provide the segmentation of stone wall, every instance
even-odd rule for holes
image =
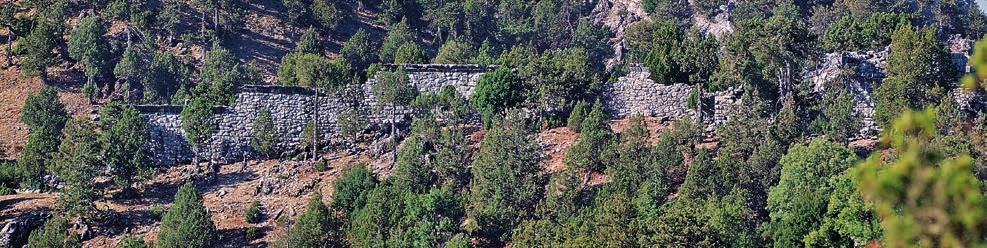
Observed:
[[[317,94],[311,90],[300,87],[253,85],[242,86],[237,90],[235,103],[228,107],[217,107],[213,118],[218,128],[208,142],[209,145],[198,151],[199,158],[225,162],[236,161],[257,156],[250,145],[254,121],[262,109],[270,109],[279,139],[275,146],[275,151],[286,151],[298,146],[302,138],[302,131],[306,123],[313,119],[318,120],[317,131],[321,141],[333,141],[338,139],[337,114],[346,109],[352,109],[366,114],[371,125],[406,120],[407,110],[400,110],[397,115],[386,115],[376,110],[376,100],[371,89],[376,80],[369,80],[361,86],[338,95]],[[193,157],[193,150],[184,137],[180,117],[182,106],[158,105],[154,106],[136,106],[149,125],[148,131],[151,139],[149,146],[154,153],[153,160],[160,165],[170,165],[191,161]],[[481,75],[493,68],[479,65],[400,65],[405,67],[412,84],[421,91],[435,93],[443,87],[449,85],[454,87],[465,97],[471,95]],[[316,112],[312,107],[317,100],[318,107]],[[387,65],[393,67],[399,65]]]
[[[637,115],[659,117],[669,119],[679,119],[687,116],[694,117],[696,112],[688,106],[688,99],[694,90],[694,86],[683,84],[663,85],[657,83],[650,79],[650,73],[647,68],[639,64],[634,64],[627,75],[619,78],[616,82],[605,84],[603,102],[613,118],[625,118]]]

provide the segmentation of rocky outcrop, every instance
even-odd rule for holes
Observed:
[[[6,221],[5,222],[0,230],[0,247],[18,247],[25,246],[27,242],[29,234],[31,231],[40,227],[44,224],[46,214],[38,212],[39,213],[31,213]]]
[[[624,35],[627,27],[639,21],[650,20],[648,13],[643,8],[642,0],[600,0],[592,11],[590,18],[597,24],[601,24],[609,28],[612,34],[610,39],[610,43],[615,52],[613,57],[608,59],[606,63],[607,68],[612,68],[623,61],[626,48]]]

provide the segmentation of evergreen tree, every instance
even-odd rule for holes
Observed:
[[[343,2],[331,1],[311,1],[310,9],[314,18],[322,28],[330,30],[335,30],[347,17],[343,4]]]
[[[125,49],[119,61],[116,65],[113,71],[116,78],[123,80],[124,84],[116,87],[125,92],[126,101],[132,101],[131,93],[134,89],[135,85],[144,81],[150,75],[147,75],[147,65],[145,62],[146,55],[136,46],[130,46]],[[145,88],[145,93],[154,89]]]
[[[436,64],[465,64],[475,56],[475,49],[468,44],[453,40],[449,40],[439,49],[438,53],[432,62]]]
[[[511,70],[501,67],[492,72],[481,75],[478,83],[473,95],[471,96],[470,101],[483,116],[485,126],[488,126],[494,116],[501,113],[505,110],[515,106],[519,105],[522,100],[523,96],[521,81]]]
[[[46,221],[43,227],[35,230],[30,233],[26,247],[33,248],[71,248],[82,247],[82,243],[79,236],[69,230],[69,222],[64,218],[56,216]]]
[[[954,247],[985,245],[982,238],[987,232],[986,225],[987,203],[981,191],[981,184],[972,173],[973,160],[967,155],[948,157],[930,146],[930,141],[936,133],[934,110],[928,109],[922,112],[906,111],[883,136],[897,155],[892,159],[884,160],[880,153],[874,153],[868,159],[857,166],[853,173],[854,179],[865,201],[872,203],[883,228],[885,241],[889,247],[927,246]]]
[[[908,109],[920,109],[935,103],[942,94],[951,88],[950,83],[955,80],[956,70],[947,51],[937,40],[935,35],[936,31],[932,27],[920,32],[916,31],[909,25],[902,25],[892,34],[891,51],[888,59],[887,78],[877,89],[875,93],[875,119],[883,127],[889,128],[893,118]]]
[[[146,150],[145,145],[151,140],[147,132],[148,124],[133,106],[121,106],[115,102],[101,108],[101,122],[108,123],[101,126],[102,130],[99,138],[103,161],[109,168],[118,186],[127,189],[135,182],[149,179],[154,169],[150,165],[150,151]],[[121,108],[119,115],[114,115],[107,113],[114,108]]]
[[[572,146],[566,156],[565,161],[567,166],[576,169],[584,170],[588,173],[592,171],[602,171],[605,167],[603,154],[605,153],[611,144],[613,134],[609,126],[609,119],[603,111],[601,102],[597,100],[592,109],[580,125],[581,131],[577,143]]]
[[[48,66],[53,65],[57,60],[55,50],[56,46],[60,43],[61,31],[60,26],[42,20],[35,23],[34,27],[28,35],[21,40],[23,47],[21,62],[22,74],[29,76],[39,76],[42,83],[48,83],[48,77],[47,70]]]
[[[314,28],[310,28],[306,30],[297,43],[294,51],[301,53],[309,53],[322,55],[323,51],[323,47],[317,33]]]
[[[81,215],[88,218],[89,213],[95,206],[94,202],[98,196],[93,179],[98,175],[101,164],[99,160],[99,145],[94,127],[89,120],[81,119],[73,119],[67,123],[62,135],[63,137],[55,163],[49,169],[63,181],[64,185],[58,198],[59,208],[61,212],[69,216]]]
[[[585,101],[579,101],[573,106],[573,110],[571,112],[567,121],[567,127],[571,129],[576,132],[581,132],[581,125],[584,119],[586,114],[587,108]]]
[[[399,63],[401,62],[396,62],[396,55],[400,49],[398,49],[408,43],[414,43],[416,38],[414,31],[410,29],[407,19],[402,19],[401,22],[391,25],[387,34],[382,43],[378,56],[382,62],[390,62]]]
[[[376,60],[376,53],[373,52],[374,48],[368,33],[362,29],[360,29],[344,43],[340,51],[340,57],[347,61],[354,70],[361,71],[365,70],[368,66]]]
[[[379,72],[376,76],[376,83],[372,86],[372,90],[377,100],[377,108],[382,110],[386,109],[389,117],[396,115],[399,107],[407,106],[414,99],[418,92],[416,88],[410,84],[408,75],[402,67],[394,71],[387,71]],[[390,127],[392,147],[396,149],[397,135],[396,120],[392,119],[385,121],[390,122]],[[394,157],[396,158],[396,151]]]
[[[852,150],[840,143],[831,142],[820,139],[815,139],[809,145],[795,144],[781,160],[782,169],[779,183],[770,190],[768,197],[768,208],[771,220],[766,227],[766,231],[772,238],[776,247],[804,246],[803,241],[807,235],[821,225],[829,197],[836,185],[829,185],[830,180],[853,166],[857,159]]]
[[[198,158],[198,151],[203,148],[207,147],[206,143],[211,135],[217,128],[215,123],[212,118],[213,114],[213,107],[206,98],[200,96],[192,99],[188,104],[184,106],[180,115],[181,119],[182,128],[185,132],[185,138],[191,145],[195,154],[194,158]]]
[[[377,180],[367,167],[366,164],[359,163],[351,166],[343,171],[341,176],[333,185],[333,195],[331,204],[333,208],[341,210],[347,216],[352,216],[353,212],[365,206],[367,199],[367,195],[377,186]]]
[[[87,83],[92,84],[100,77],[109,71],[110,52],[111,48],[109,42],[103,36],[107,30],[107,24],[103,20],[96,16],[87,16],[81,20],[77,28],[71,32],[71,37],[68,42],[68,50],[71,57],[83,66],[85,74],[87,78]]]
[[[302,247],[306,248],[325,247],[341,247],[344,243],[341,229],[341,225],[336,218],[334,213],[322,202],[322,196],[319,191],[315,191],[310,198],[306,211],[300,215],[294,226],[289,230],[288,237],[286,241],[286,247]]]
[[[399,64],[422,64],[427,62],[427,58],[422,49],[417,43],[409,42],[403,44],[399,47],[397,49],[394,55],[394,63]]]
[[[201,82],[196,88],[197,94],[207,95],[210,105],[227,105],[232,104],[235,99],[234,91],[238,84],[239,79],[241,79],[241,67],[233,56],[231,52],[221,46],[218,42],[214,42],[211,50],[207,52],[199,75]]]
[[[253,124],[253,131],[250,144],[253,149],[261,155],[269,157],[275,147],[274,146],[278,140],[278,134],[274,124],[270,110],[266,108],[260,109],[260,111]]]
[[[506,118],[498,118],[484,136],[475,159],[472,164],[471,172],[473,176],[467,203],[467,230],[490,242],[508,241],[510,231],[523,220],[531,217],[534,207],[542,196],[544,191],[544,178],[541,171],[537,145],[533,143],[522,122],[516,114],[511,114]]]
[[[149,67],[148,76],[143,79],[143,88],[144,92],[143,99],[145,103],[153,103],[170,102],[182,87],[188,87],[188,68],[172,54],[167,52],[156,52]]]
[[[27,186],[34,188],[42,187],[40,179],[44,176],[47,165],[53,163],[60,141],[62,130],[69,117],[54,88],[49,86],[43,86],[38,92],[28,96],[21,111],[21,121],[29,127],[28,142],[22,151],[22,155],[18,160],[18,172]]]
[[[203,205],[202,198],[191,182],[187,182],[179,187],[174,199],[174,203],[169,208],[162,218],[156,241],[156,246],[161,248],[180,247],[210,247],[218,241],[217,231],[215,226],[208,211]]]

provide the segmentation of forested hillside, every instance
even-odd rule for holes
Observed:
[[[1,50],[0,67],[0,247],[802,247],[977,247],[987,245],[987,94],[987,18],[975,0],[95,0],[22,0],[0,3]],[[164,151],[189,155],[172,166],[157,159]],[[230,123],[242,123],[249,137],[229,138]],[[458,82],[428,92],[419,81]],[[632,107],[615,106],[615,97],[631,97],[641,103]],[[681,99],[681,104],[662,105],[665,98]],[[283,101],[282,106],[262,106],[261,101]],[[420,71],[446,73],[421,79]]]

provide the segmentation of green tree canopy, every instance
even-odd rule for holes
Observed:
[[[491,129],[485,134],[471,169],[473,177],[467,202],[467,229],[490,242],[506,241],[510,235],[510,231],[524,219],[531,217],[534,207],[542,196],[544,191],[544,180],[539,163],[538,148],[533,142],[523,124],[515,114],[509,114],[507,118],[497,117]]]
[[[169,208],[162,218],[156,241],[156,246],[164,248],[177,247],[210,247],[218,242],[218,236],[217,231],[210,214],[203,205],[203,199],[191,182],[187,182],[179,187],[174,199],[174,203]]]
[[[147,132],[147,123],[133,106],[122,106],[115,102],[103,106],[101,110],[101,122],[108,124],[101,127],[102,131],[99,138],[99,142],[101,146],[101,156],[104,162],[109,167],[117,185],[124,188],[129,188],[133,182],[149,179],[154,170],[150,163],[150,153],[145,146],[150,139]],[[109,114],[115,111],[119,111],[119,115]]]
[[[94,208],[98,193],[94,179],[98,175],[102,165],[98,159],[100,149],[95,128],[88,119],[73,119],[68,122],[62,134],[63,138],[59,150],[56,162],[49,169],[65,183],[58,197],[59,208],[63,214],[70,216],[81,215],[86,218]]]
[[[22,151],[22,155],[18,158],[17,169],[23,183],[32,188],[42,188],[41,179],[45,172],[47,165],[53,163],[61,140],[62,129],[69,118],[64,105],[59,99],[56,90],[50,86],[43,86],[39,91],[28,96],[21,111],[21,122],[27,125],[29,129],[28,142]]]
[[[776,247],[783,247],[804,246],[803,241],[808,234],[820,226],[831,194],[836,186],[829,184],[831,180],[854,165],[857,160],[856,155],[845,145],[820,139],[816,139],[807,145],[797,144],[792,146],[786,155],[781,158],[781,175],[778,185],[772,187],[769,193],[767,207],[770,212],[771,221],[767,224],[766,229],[771,236]]]
[[[874,210],[880,218],[885,241],[889,247],[905,247],[914,246],[941,247],[982,246],[985,242],[983,238],[987,232],[987,201],[981,191],[981,184],[972,173],[973,160],[967,155],[950,157],[930,147],[930,141],[937,132],[935,128],[935,114],[932,109],[920,112],[906,111],[883,135],[883,139],[893,150],[896,156],[889,160],[882,159],[881,153],[874,153],[865,161],[858,165],[853,177],[865,200],[874,204]]]
[[[315,191],[310,198],[305,212],[300,215],[296,223],[289,231],[285,246],[290,247],[303,247],[307,248],[324,247],[339,247],[343,245],[343,236],[341,226],[335,215],[322,201],[322,196],[319,191]]]

